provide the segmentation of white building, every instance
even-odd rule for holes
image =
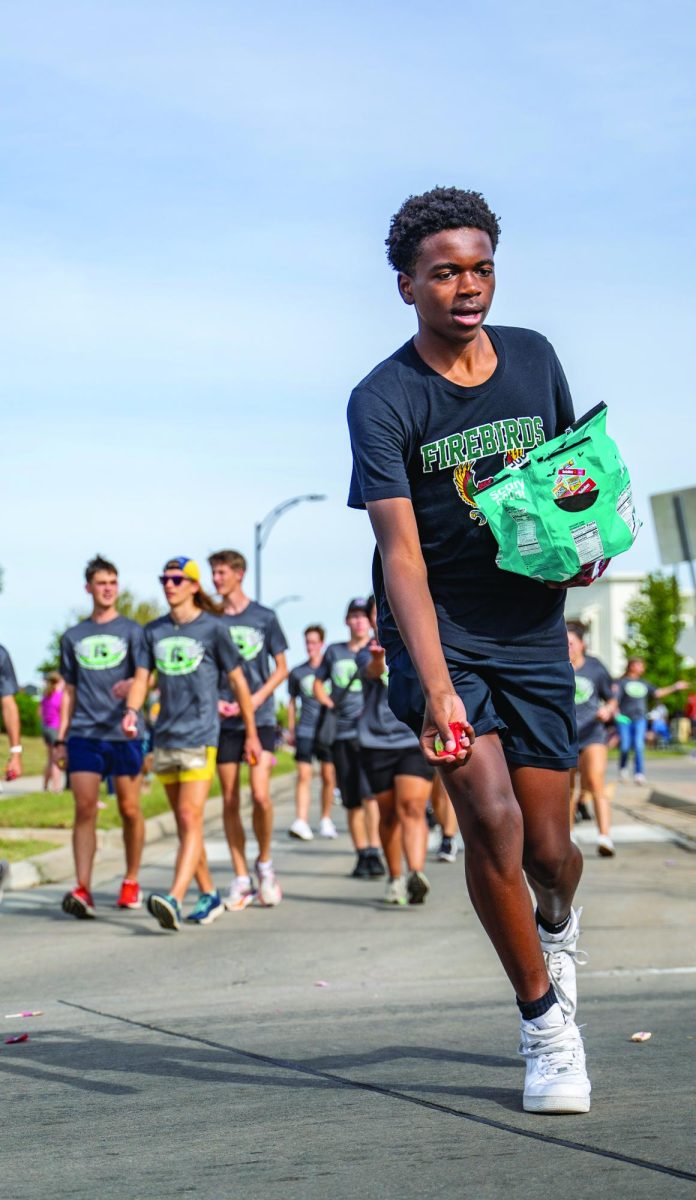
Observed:
[[[614,677],[618,677],[624,672],[625,662],[622,644],[627,638],[626,609],[631,600],[635,598],[646,576],[642,574],[610,571],[588,589],[569,589],[566,604],[566,618],[579,620],[587,626],[587,651],[601,659]],[[680,642],[680,650],[691,662],[696,661],[696,635],[694,594],[692,589],[682,589],[685,610],[683,616],[686,623]]]

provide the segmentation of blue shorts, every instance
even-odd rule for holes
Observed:
[[[443,647],[447,665],[455,690],[465,706],[468,717],[477,735],[495,732],[499,735],[507,762],[514,766],[532,766],[547,769],[566,770],[577,765],[578,751],[575,718],[575,688],[573,668],[567,659],[551,662],[504,661],[496,657]],[[389,665],[388,700],[393,713],[420,737],[425,705],[420,683],[407,651],[403,649]]]
[[[106,740],[72,736],[67,739],[67,768],[69,773],[86,772],[100,775],[103,779],[107,776],[122,776],[135,777],[141,773],[143,764],[143,752],[142,741],[138,739],[132,741]]]

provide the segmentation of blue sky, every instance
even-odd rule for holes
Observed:
[[[0,197],[0,323],[3,413],[0,639],[12,652],[22,681],[32,679],[51,632],[81,600],[82,564],[97,550],[116,558],[124,582],[142,595],[156,595],[160,564],[174,552],[200,557],[225,544],[251,554],[253,523],[288,495],[326,492],[327,503],[299,506],[275,527],[264,558],[264,601],[295,593],[304,598],[281,609],[294,660],[300,657],[302,625],[319,618],[339,637],[345,601],[368,587],[372,542],[366,518],[344,508],[350,462],[343,414],[350,387],[413,332],[412,313],[400,303],[382,247],[390,216],[406,196],[442,183],[481,189],[502,220],[493,321],[539,328],[555,343],[580,412],[603,398],[610,406],[610,426],[631,468],[646,526],[617,569],[650,569],[658,564],[646,497],[653,491],[694,484],[694,176],[693,6],[686,2],[471,4],[428,9],[409,0],[379,4],[184,2],[27,3],[5,14],[0,60],[3,187]]]

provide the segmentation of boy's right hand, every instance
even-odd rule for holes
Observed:
[[[449,767],[462,765],[467,762],[473,751],[476,733],[467,718],[465,707],[456,693],[451,693],[439,698],[431,698],[426,704],[423,726],[420,741],[421,748],[425,758],[432,766]],[[462,732],[457,747],[450,726],[456,724],[462,725]],[[444,747],[444,752],[437,753],[436,740],[441,741]]]
[[[125,735],[130,738],[135,737],[138,731],[137,713],[133,709],[128,709],[125,714],[122,720],[122,729]]]

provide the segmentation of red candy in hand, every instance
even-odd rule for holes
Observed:
[[[439,758],[451,754],[456,754],[461,748],[461,737],[465,732],[465,725],[460,722],[454,722],[449,724],[449,728],[451,732],[452,737],[455,742],[455,751],[447,751],[442,743],[440,737],[436,741],[436,752]],[[441,748],[437,750],[437,741],[441,743]]]

